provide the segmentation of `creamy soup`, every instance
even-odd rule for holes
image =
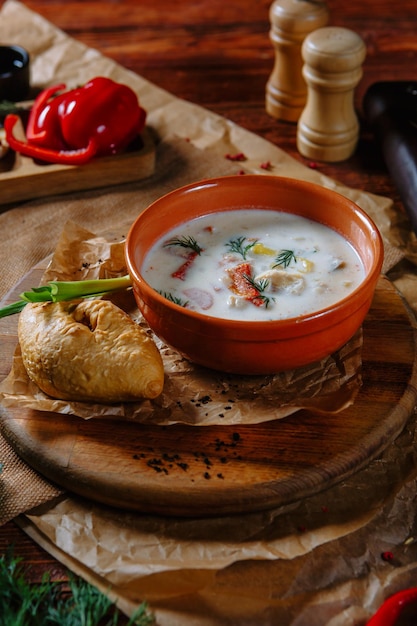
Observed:
[[[197,218],[178,226],[155,244],[146,256],[142,270],[145,280],[157,291],[176,304],[212,316],[242,320],[273,320],[295,317],[322,309],[345,297],[364,280],[364,267],[356,251],[340,234],[321,224],[296,215],[262,209],[243,209],[238,211],[225,211]]]

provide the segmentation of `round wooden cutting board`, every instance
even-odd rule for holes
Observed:
[[[0,417],[3,434],[22,458],[47,478],[70,491],[95,501],[126,509],[166,515],[193,516],[220,515],[264,510],[285,504],[319,492],[357,471],[383,451],[402,430],[412,412],[417,399],[416,346],[416,330],[413,316],[392,284],[386,278],[380,278],[372,307],[363,326],[363,385],[354,404],[337,415],[326,415],[303,410],[281,420],[249,426],[199,427],[177,425],[166,427],[103,419],[84,420],[73,416],[41,412],[22,408],[1,408]],[[8,374],[17,340],[17,316],[0,319],[0,378]],[[35,268],[2,304],[15,300],[18,293],[39,283],[43,268]]]

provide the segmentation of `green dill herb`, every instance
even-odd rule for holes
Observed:
[[[246,274],[242,275],[248,283],[259,293],[256,297],[262,301],[265,308],[268,308],[269,304],[274,301],[274,298],[270,298],[263,293],[269,285],[269,279],[264,279],[256,280],[252,277]]]
[[[175,304],[185,308],[188,304],[188,301],[183,301],[180,297],[174,296],[171,292],[159,291],[157,292],[164,297],[166,299]]]
[[[294,251],[285,249],[279,253],[275,259],[275,263],[272,267],[274,268],[283,265],[285,269],[289,266],[292,261],[297,262],[297,260]]]
[[[14,556],[10,548],[0,558],[0,626],[50,626],[116,626],[127,621],[107,596],[90,584],[69,574],[69,586],[70,594],[64,590],[62,583],[51,581],[48,573],[44,575],[40,583],[36,584],[29,583],[26,578],[27,570],[23,568],[22,559]],[[148,611],[146,604],[141,604],[128,621],[128,626],[150,626],[155,624],[155,619]]]
[[[203,250],[196,241],[194,237],[190,236],[184,236],[182,237],[176,237],[171,239],[165,243],[163,247],[179,246],[184,248],[189,249],[200,255]]]
[[[230,252],[233,252],[241,255],[244,260],[246,260],[246,256],[249,251],[254,247],[258,240],[254,240],[246,244],[244,243],[248,240],[243,235],[235,239],[228,241],[225,245],[229,248]]]

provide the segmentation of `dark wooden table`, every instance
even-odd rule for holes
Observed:
[[[94,48],[175,95],[201,105],[268,139],[302,162],[306,161],[296,150],[296,125],[276,121],[265,112],[265,86],[273,66],[274,54],[269,38],[269,0],[165,0],[85,0],[81,1],[55,0],[24,0],[26,5],[75,38]],[[328,0],[331,24],[352,29],[362,37],[367,47],[363,78],[355,91],[355,102],[360,118],[363,96],[368,86],[379,80],[409,80],[417,78],[417,0]],[[400,197],[388,175],[369,130],[361,118],[361,135],[357,151],[348,161],[335,164],[318,164],[322,172],[347,185],[393,198],[398,209],[402,210]],[[0,555],[10,543],[15,545],[15,552],[31,565],[31,579],[38,582],[47,569],[55,580],[66,580],[66,570],[22,533],[14,523],[10,522],[0,528]]]

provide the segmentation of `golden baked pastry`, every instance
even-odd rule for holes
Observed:
[[[71,400],[106,402],[132,401],[141,398],[156,398],[162,391],[164,380],[163,363],[158,349],[151,337],[125,313],[110,301],[95,299],[78,302],[28,303],[19,315],[18,334],[24,365],[29,377],[47,394],[56,398]]]

